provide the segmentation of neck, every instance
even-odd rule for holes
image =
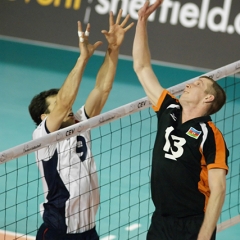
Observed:
[[[192,119],[204,116],[206,115],[206,111],[201,108],[196,107],[190,108],[192,107],[183,107],[182,112],[182,123],[183,123]]]

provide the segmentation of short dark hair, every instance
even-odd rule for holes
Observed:
[[[211,81],[212,83],[211,87],[207,89],[207,91],[205,92],[212,94],[214,97],[214,101],[213,99],[212,105],[208,112],[208,115],[211,115],[219,111],[225,103],[226,101],[226,94],[224,90],[215,80],[208,76],[202,76],[199,78],[205,78]]]
[[[48,113],[49,113],[48,108],[49,105],[46,100],[49,96],[53,96],[58,94],[59,90],[60,89],[49,89],[51,90],[44,91],[40,93],[33,97],[28,108],[31,118],[32,118],[36,125],[37,127],[41,122],[41,114]]]

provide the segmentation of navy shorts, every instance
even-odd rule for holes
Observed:
[[[66,234],[59,233],[54,229],[49,228],[43,223],[40,227],[37,233],[36,240],[99,240],[99,236],[98,235],[95,228],[89,230],[82,233],[70,234]]]
[[[200,215],[188,217],[180,218],[172,217],[168,216],[164,217],[159,214],[160,213],[154,212],[152,217],[152,221],[149,229],[147,235],[147,240],[196,240],[203,221],[204,215]],[[211,240],[215,240],[216,236],[216,228],[211,238]]]

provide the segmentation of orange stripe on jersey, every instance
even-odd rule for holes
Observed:
[[[214,133],[215,140],[216,146],[216,150],[215,163],[210,164],[208,165],[208,169],[217,168],[225,169],[228,173],[228,167],[225,162],[227,153],[226,154],[226,149],[225,142],[221,133],[216,127],[213,123],[214,122],[208,122],[209,125],[212,129]]]
[[[208,182],[208,170],[214,168],[219,168],[224,169],[228,172],[228,166],[227,166],[225,161],[227,156],[225,142],[221,133],[214,124],[213,122],[209,121],[208,124],[211,128],[214,133],[215,142],[216,148],[214,151],[216,151],[215,162],[207,165],[206,160],[203,154],[203,152],[201,148],[199,150],[202,156],[201,161],[201,165],[200,180],[198,183],[198,187],[199,191],[205,195],[205,203],[204,212],[205,212],[208,202],[210,194],[210,190]]]
[[[153,110],[156,112],[159,110],[162,104],[162,103],[168,93],[172,98],[177,98],[169,92],[168,92],[165,88],[159,98],[156,106],[152,106]]]
[[[204,211],[205,213],[206,209],[210,194],[210,190],[208,182],[208,171],[205,158],[204,157],[201,148],[199,151],[201,152],[202,156],[201,160],[201,164],[200,181],[198,183],[198,187],[199,191],[205,195],[205,202]]]

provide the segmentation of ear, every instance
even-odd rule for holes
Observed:
[[[41,114],[41,117],[40,115],[42,122],[47,116],[47,114]]]
[[[215,98],[214,95],[208,94],[206,97],[205,95],[204,102],[207,103],[213,102]]]

